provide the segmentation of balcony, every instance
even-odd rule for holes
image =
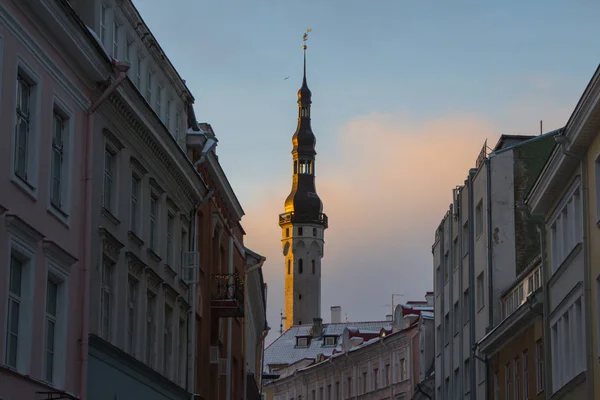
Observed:
[[[213,288],[213,294],[211,300],[211,307],[213,314],[218,318],[244,317],[244,283],[237,272],[232,274],[215,274],[211,277],[214,283]]]
[[[294,212],[288,212],[279,215],[279,225],[285,225],[285,224],[298,222],[310,224],[315,224],[322,225],[326,229],[328,226],[328,219],[327,215],[323,213],[319,214],[318,219],[313,219],[301,218],[295,217]]]

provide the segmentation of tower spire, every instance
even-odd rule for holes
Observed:
[[[306,31],[303,35],[303,41],[304,43],[302,47],[303,49],[304,56],[303,75],[303,86],[306,85],[306,53],[307,47],[306,43],[308,39],[308,34],[313,30],[309,28]]]

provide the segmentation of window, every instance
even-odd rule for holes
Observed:
[[[14,173],[21,181],[31,186],[33,181],[33,158],[32,115],[32,106],[34,91],[34,85],[31,79],[28,79],[23,72],[19,71],[17,78],[17,88],[16,111],[14,163]]]
[[[163,86],[159,84],[157,87],[156,106],[156,112],[159,118],[162,119],[162,98]]]
[[[438,325],[436,329],[436,335],[437,355],[440,355],[441,352],[443,347],[443,335],[441,331],[441,325]]]
[[[450,341],[451,335],[450,324],[449,317],[449,313],[447,313],[445,314],[444,323],[444,330],[445,344],[448,345]]]
[[[181,268],[183,268],[184,264],[183,266],[184,260],[183,261],[184,254],[185,254],[188,247],[188,238],[186,230],[182,230],[181,233],[181,245],[180,243],[181,249],[180,248],[181,258]]]
[[[459,308],[459,304],[457,300],[454,305],[453,315],[454,329],[454,333],[455,335],[459,333],[460,325],[460,321]]]
[[[288,259],[287,272],[289,276],[291,273],[291,260]]]
[[[482,272],[478,275],[476,285],[477,283],[477,306],[478,310],[484,307],[485,302],[484,301],[484,273]]]
[[[18,367],[17,363],[19,350],[20,323],[23,316],[21,310],[23,289],[24,261],[11,254],[10,265],[8,303],[7,328],[6,351],[6,364],[11,367],[16,368]]]
[[[155,320],[156,316],[156,296],[152,292],[148,291],[147,296],[146,326],[146,347],[145,356],[147,364],[152,367],[154,363],[154,350],[156,330],[156,324]]]
[[[131,51],[133,44],[134,43],[130,40],[127,40],[126,42],[125,55],[125,61],[131,65]],[[131,73],[131,68],[130,71]]]
[[[168,98],[166,103],[165,118],[165,126],[166,124],[168,130],[171,130],[171,115],[172,99]]]
[[[465,324],[470,321],[469,320],[469,314],[470,308],[469,310],[470,302],[469,294],[469,290],[468,288],[464,291],[463,295],[462,316],[463,324]]]
[[[112,317],[113,271],[114,267],[113,263],[105,258],[102,263],[101,288],[101,301],[100,314],[101,330],[100,328],[101,335],[105,340],[110,342],[111,339]]]
[[[100,37],[102,44],[106,45],[106,29],[108,8],[103,4],[101,4],[100,25]]]
[[[137,57],[137,61],[136,64],[137,67],[136,71],[135,84],[138,90],[141,91],[142,63],[142,58],[138,53]]]
[[[153,76],[153,72],[149,70],[149,68],[147,68],[148,70],[147,75],[147,80],[146,95],[146,99],[148,103],[150,103],[152,99],[152,90]]]
[[[300,259],[298,261],[298,273],[301,274],[303,273],[303,261],[304,260]]]
[[[499,375],[498,371],[495,371],[493,378],[493,384],[494,396],[494,400],[500,400],[499,378],[498,374]]]
[[[338,339],[334,336],[327,336],[324,338],[325,342],[324,345],[327,346],[335,346],[336,344],[336,339]]]
[[[386,363],[385,368],[384,384],[386,387],[390,385],[390,365]]]
[[[311,272],[314,276],[316,269],[315,264],[315,260],[313,259],[311,262]]]
[[[119,39],[120,41],[119,34],[120,28],[116,21],[113,25],[113,40],[112,51],[112,55],[114,59],[119,59]]]
[[[458,242],[458,237],[454,240],[453,245],[453,259],[454,269],[457,269],[459,265],[460,261],[460,250]]]
[[[173,310],[169,305],[165,305],[164,323],[163,346],[163,371],[165,376],[170,377],[171,372],[171,368],[172,344],[172,340]]]
[[[313,237],[317,237],[317,228],[313,228]]]
[[[445,398],[447,399],[451,399],[450,384],[450,379],[448,376],[445,380]]]
[[[447,283],[449,278],[450,272],[450,268],[451,268],[450,264],[449,253],[447,250],[444,256],[444,282]]]
[[[378,388],[379,370],[376,368],[374,368],[373,371],[373,390],[377,390]]]
[[[158,200],[153,193],[150,200],[150,216],[149,214],[150,220],[149,233],[150,237],[149,242],[149,248],[156,251],[156,231],[158,206],[157,205]]]
[[[518,357],[516,357],[513,362],[514,368],[513,367],[514,379],[514,400],[519,400],[521,387],[520,386],[520,361]]]
[[[131,206],[130,219],[131,217],[130,226],[130,230],[134,233],[138,234],[139,218],[139,207],[138,200],[140,185],[140,180],[134,175],[132,175],[131,200]]]
[[[550,244],[551,264],[553,273],[562,264],[577,244],[582,243],[582,223],[581,202],[579,185],[578,181],[573,188],[565,196],[554,215],[550,221]]]
[[[362,375],[362,385],[363,383],[362,394],[367,393],[368,383],[367,378],[367,374],[365,371]]]
[[[545,372],[544,365],[544,352],[543,343],[540,339],[536,343],[536,371],[537,393],[543,392],[544,388],[544,376]]]
[[[116,167],[116,153],[110,148],[106,147],[104,154],[104,182],[103,205],[105,209],[114,214],[115,204],[115,184],[114,180]]]
[[[187,363],[187,327],[185,318],[180,317],[179,324],[179,337],[178,344],[179,348],[178,351],[179,357],[178,370],[178,374],[179,382],[182,386],[185,382],[185,374]],[[183,314],[181,309],[180,311],[180,315]]]
[[[166,261],[169,266],[173,266],[172,258],[173,248],[173,227],[174,219],[173,214],[169,213],[168,212],[167,221],[167,250],[166,248],[167,254]]]
[[[57,310],[58,284],[50,280],[47,281],[46,298],[46,312],[45,335],[45,361],[44,376],[46,381],[52,383],[54,376],[54,367],[55,363],[54,359],[55,349],[55,343],[57,323]]]
[[[441,267],[438,265],[436,269],[436,282],[437,295],[440,295],[443,291],[442,286],[443,288],[443,283],[441,273]]]
[[[298,229],[298,235],[301,236],[303,235],[303,229],[304,228],[300,227]]]
[[[469,221],[465,222],[462,228],[462,251],[463,257],[467,255],[469,251],[469,231],[468,222]]]
[[[470,360],[467,358],[464,362],[463,378],[464,384],[464,393],[469,393],[470,391]]]
[[[507,399],[510,398],[511,390],[511,367],[510,363],[506,363],[505,366],[505,395]]]
[[[66,195],[66,169],[64,166],[66,153],[65,140],[67,137],[67,118],[55,108],[53,116],[52,139],[51,175],[51,205],[58,210],[63,210],[64,206],[64,202]]]
[[[175,135],[176,139],[180,140],[181,131],[180,127],[181,115],[179,110],[176,111],[175,120]]]
[[[570,299],[566,299],[565,304],[561,305],[561,309],[555,311],[556,315],[550,323],[551,329],[551,345],[552,365],[557,367],[552,369],[552,381],[554,393],[586,368],[585,325],[583,318],[582,307],[583,299],[581,287],[580,285],[578,293],[572,294]]]
[[[296,346],[299,347],[307,347],[308,345],[308,339],[305,337],[298,337],[296,341]],[[300,321],[299,324],[300,325],[301,325]]]
[[[348,396],[352,396],[353,394],[352,382],[352,378],[350,377],[349,377],[347,382],[348,384]]]
[[[333,386],[329,385],[327,387],[327,400],[331,400],[333,399],[332,394],[332,387]]]
[[[454,371],[454,383],[453,381],[454,389],[454,399],[459,399],[462,397],[460,391],[460,383],[459,368],[456,368]]]
[[[136,327],[137,325],[136,320],[138,312],[137,311],[138,281],[133,276],[129,275],[128,278],[128,291],[127,295],[128,301],[127,333],[127,350],[130,355],[135,355],[135,350],[137,330]]]
[[[405,358],[402,358],[400,361],[400,380],[401,382],[407,379],[407,362]]]
[[[323,394],[324,390],[323,389],[325,388],[321,387],[319,389],[319,399],[324,399]]]
[[[527,350],[524,350],[522,356],[522,375],[523,393],[523,397],[522,395],[523,400],[527,400],[528,398],[528,384],[529,380],[528,371],[528,354]]]
[[[336,382],[335,385],[335,400],[340,400],[341,396],[340,387],[340,382]]]
[[[286,232],[285,230],[286,233],[286,237],[289,237],[289,228],[286,228]]]
[[[482,234],[483,230],[483,212],[482,201],[481,199],[476,207],[475,220],[476,236],[477,238]]]

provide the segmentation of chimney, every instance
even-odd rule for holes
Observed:
[[[393,316],[392,314],[388,314],[387,316],[386,314],[386,321],[393,321]]]
[[[433,307],[434,305],[434,292],[426,292],[425,298],[427,302],[427,306],[429,307]]]
[[[313,318],[313,322],[312,333],[313,338],[321,337],[323,332],[322,319],[320,318]]]
[[[331,323],[341,323],[341,319],[342,311],[341,306],[331,306]]]

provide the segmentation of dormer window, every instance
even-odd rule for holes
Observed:
[[[332,347],[336,346],[337,342],[337,337],[335,336],[325,336],[324,339],[324,346],[328,347]]]
[[[308,347],[308,338],[306,337],[297,337],[296,340],[296,346],[305,348]]]

